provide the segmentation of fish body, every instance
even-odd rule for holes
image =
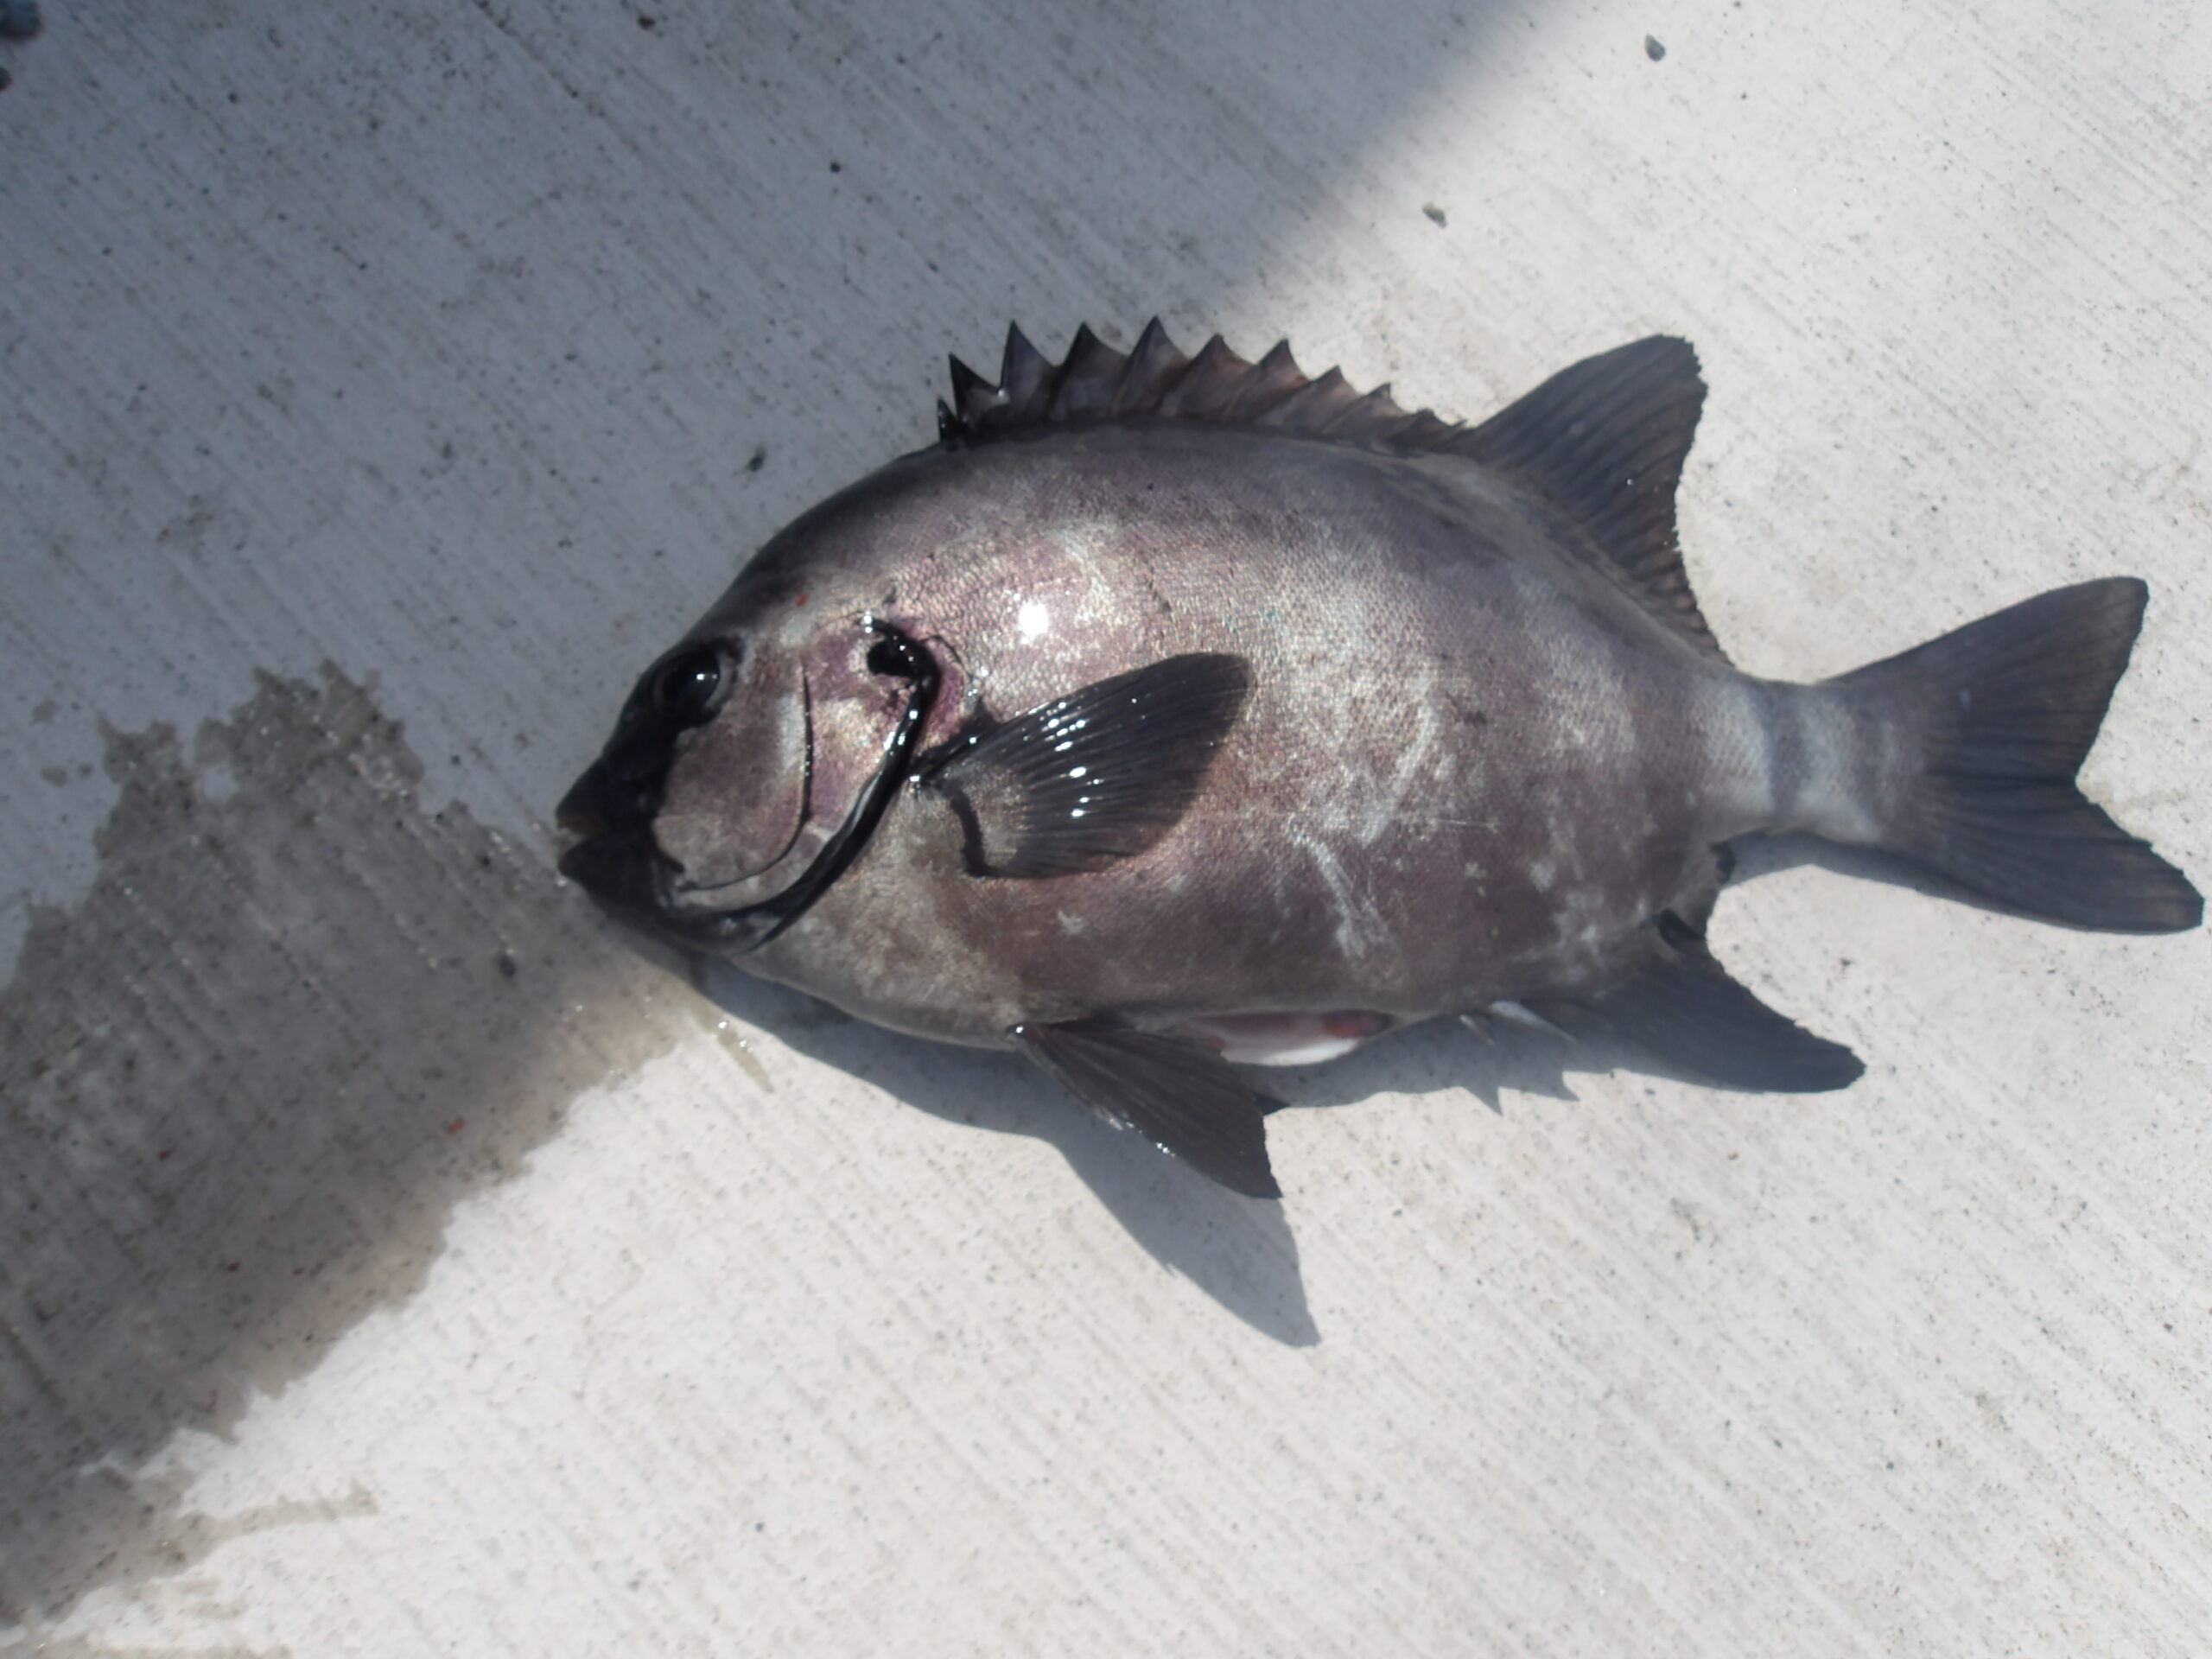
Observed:
[[[1725,976],[1701,941],[1733,837],[1786,828],[1893,851],[2008,904],[2079,925],[2154,931],[2196,925],[2202,906],[2188,882],[2071,788],[2140,622],[2143,586],[2123,577],[2046,594],[1898,658],[1817,686],[1759,680],[1731,666],[1699,613],[1675,546],[1672,498],[1704,394],[1688,346],[1649,340],[1575,366],[1483,425],[1460,429],[1297,370],[1284,350],[1248,365],[1215,341],[1188,359],[1154,325],[1126,358],[1082,332],[1063,364],[1046,363],[1015,331],[995,386],[957,363],[937,445],[887,466],[798,519],[639,684],[605,753],[563,805],[581,836],[563,868],[620,910],[880,1024],[938,1040],[1022,1049],[1095,1107],[1240,1190],[1271,1195],[1258,1096],[1232,1063],[1323,1059],[1410,1021],[1487,1010],[1576,1031],[1604,1026],[1725,1084],[1812,1090],[1849,1083],[1858,1061],[1765,1007]]]
[[[729,618],[753,612],[768,581],[808,593],[780,645],[799,652],[821,607],[891,624],[943,651],[948,672],[922,743],[947,740],[982,708],[1015,713],[1142,664],[1200,652],[1234,655],[1249,666],[1249,693],[1167,848],[1061,880],[978,880],[963,868],[963,825],[917,790],[876,830],[867,851],[798,925],[747,957],[747,965],[901,1030],[996,1046],[1013,1025],[1106,1011],[1147,1026],[1244,1011],[1366,1008],[1413,1020],[1600,976],[1633,925],[1671,906],[1702,905],[1719,885],[1712,845],[1765,820],[1755,700],[1734,696],[1735,676],[1559,559],[1519,503],[1463,464],[1168,425],[1103,427],[1047,441],[934,452],[835,503],[764,556],[763,586],[732,594]]]

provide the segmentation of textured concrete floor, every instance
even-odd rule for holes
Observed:
[[[2200,1654],[2212,1649],[2212,946],[2069,934],[1769,851],[1720,906],[1715,947],[1764,995],[1868,1058],[1853,1090],[1804,1101],[1732,1096],[1428,1028],[1293,1079],[1273,1136],[1286,1203],[1237,1200],[1093,1125],[1017,1062],[895,1039],[732,976],[694,983],[613,935],[549,873],[549,804],[601,738],[622,683],[781,521],[929,431],[944,351],[988,361],[1008,316],[1054,342],[1078,322],[1272,342],[1452,415],[1478,415],[1581,354],[1659,329],[1695,340],[1713,388],[1681,512],[1703,607],[1740,663],[1800,678],[1844,670],[2050,585],[2124,570],[2151,579],[2153,608],[2087,782],[2201,882],[2212,874],[2206,419],[2212,415],[2212,15],[2194,5],[1567,3],[1040,8],[1016,3],[329,7],[54,0],[44,36],[0,49],[0,721],[9,757],[0,818],[0,1654]]]

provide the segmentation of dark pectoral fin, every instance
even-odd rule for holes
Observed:
[[[1643,968],[1621,983],[1599,992],[1564,998],[1526,999],[1529,1007],[1573,1033],[1596,1024],[1630,1039],[1665,1061],[1728,1088],[1774,1092],[1818,1092],[1843,1088],[1857,1079],[1865,1068],[1849,1049],[1811,1034],[1764,1004],[1719,967],[1699,935],[1669,912],[1659,918],[1654,950]]]
[[[926,776],[925,787],[947,799],[967,829],[967,865],[978,876],[1042,877],[1091,872],[1153,846],[1176,823],[1194,799],[1215,753],[1240,713],[1250,681],[1243,658],[1224,654],[1197,653],[1179,656],[1096,683],[957,743]]]
[[[1022,1050],[1041,1067],[1110,1122],[1136,1131],[1224,1186],[1248,1196],[1276,1199],[1282,1195],[1270,1168],[1265,1145],[1262,1102],[1236,1071],[1216,1052],[1190,1039],[1120,1028],[1089,1020],[1058,1024],[1016,1026],[1010,1033]]]

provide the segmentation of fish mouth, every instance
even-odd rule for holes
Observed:
[[[560,855],[556,866],[562,874],[588,891],[594,898],[618,909],[658,917],[663,914],[661,887],[655,867],[659,859],[647,830],[589,830]],[[562,827],[575,834],[580,827],[563,818]]]
[[[556,825],[570,841],[556,859],[560,874],[584,888],[595,900],[630,919],[664,931],[677,931],[681,912],[671,907],[669,893],[677,868],[655,842],[650,824],[656,791],[625,784],[603,758],[590,765],[556,808]]]
[[[625,922],[680,944],[740,954],[757,948],[788,923],[779,910],[814,871],[810,869],[781,895],[750,907],[717,912],[686,911],[672,897],[677,868],[658,847],[648,827],[600,829],[568,846],[556,859],[559,874],[585,889],[594,901]],[[563,827],[575,834],[582,824],[563,821]]]
[[[556,859],[559,871],[606,906],[634,917],[658,921],[666,915],[667,860],[652,840],[647,800],[634,785],[626,789],[603,758],[591,764],[555,809],[556,826],[571,841]]]

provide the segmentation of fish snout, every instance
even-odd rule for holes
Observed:
[[[626,911],[656,913],[662,908],[661,871],[665,861],[652,836],[652,795],[634,779],[626,779],[603,759],[594,762],[561,800],[556,810],[556,822],[569,842],[558,858],[558,870],[605,904]]]
[[[612,752],[592,763],[556,806],[556,824],[572,835],[588,836],[611,831],[642,830],[648,828],[658,810],[665,785],[666,762],[639,766],[636,757]]]
[[[602,830],[573,843],[559,856],[558,868],[562,875],[580,885],[597,900],[618,909],[649,914],[660,913],[662,897],[658,872],[661,862],[646,830]]]

